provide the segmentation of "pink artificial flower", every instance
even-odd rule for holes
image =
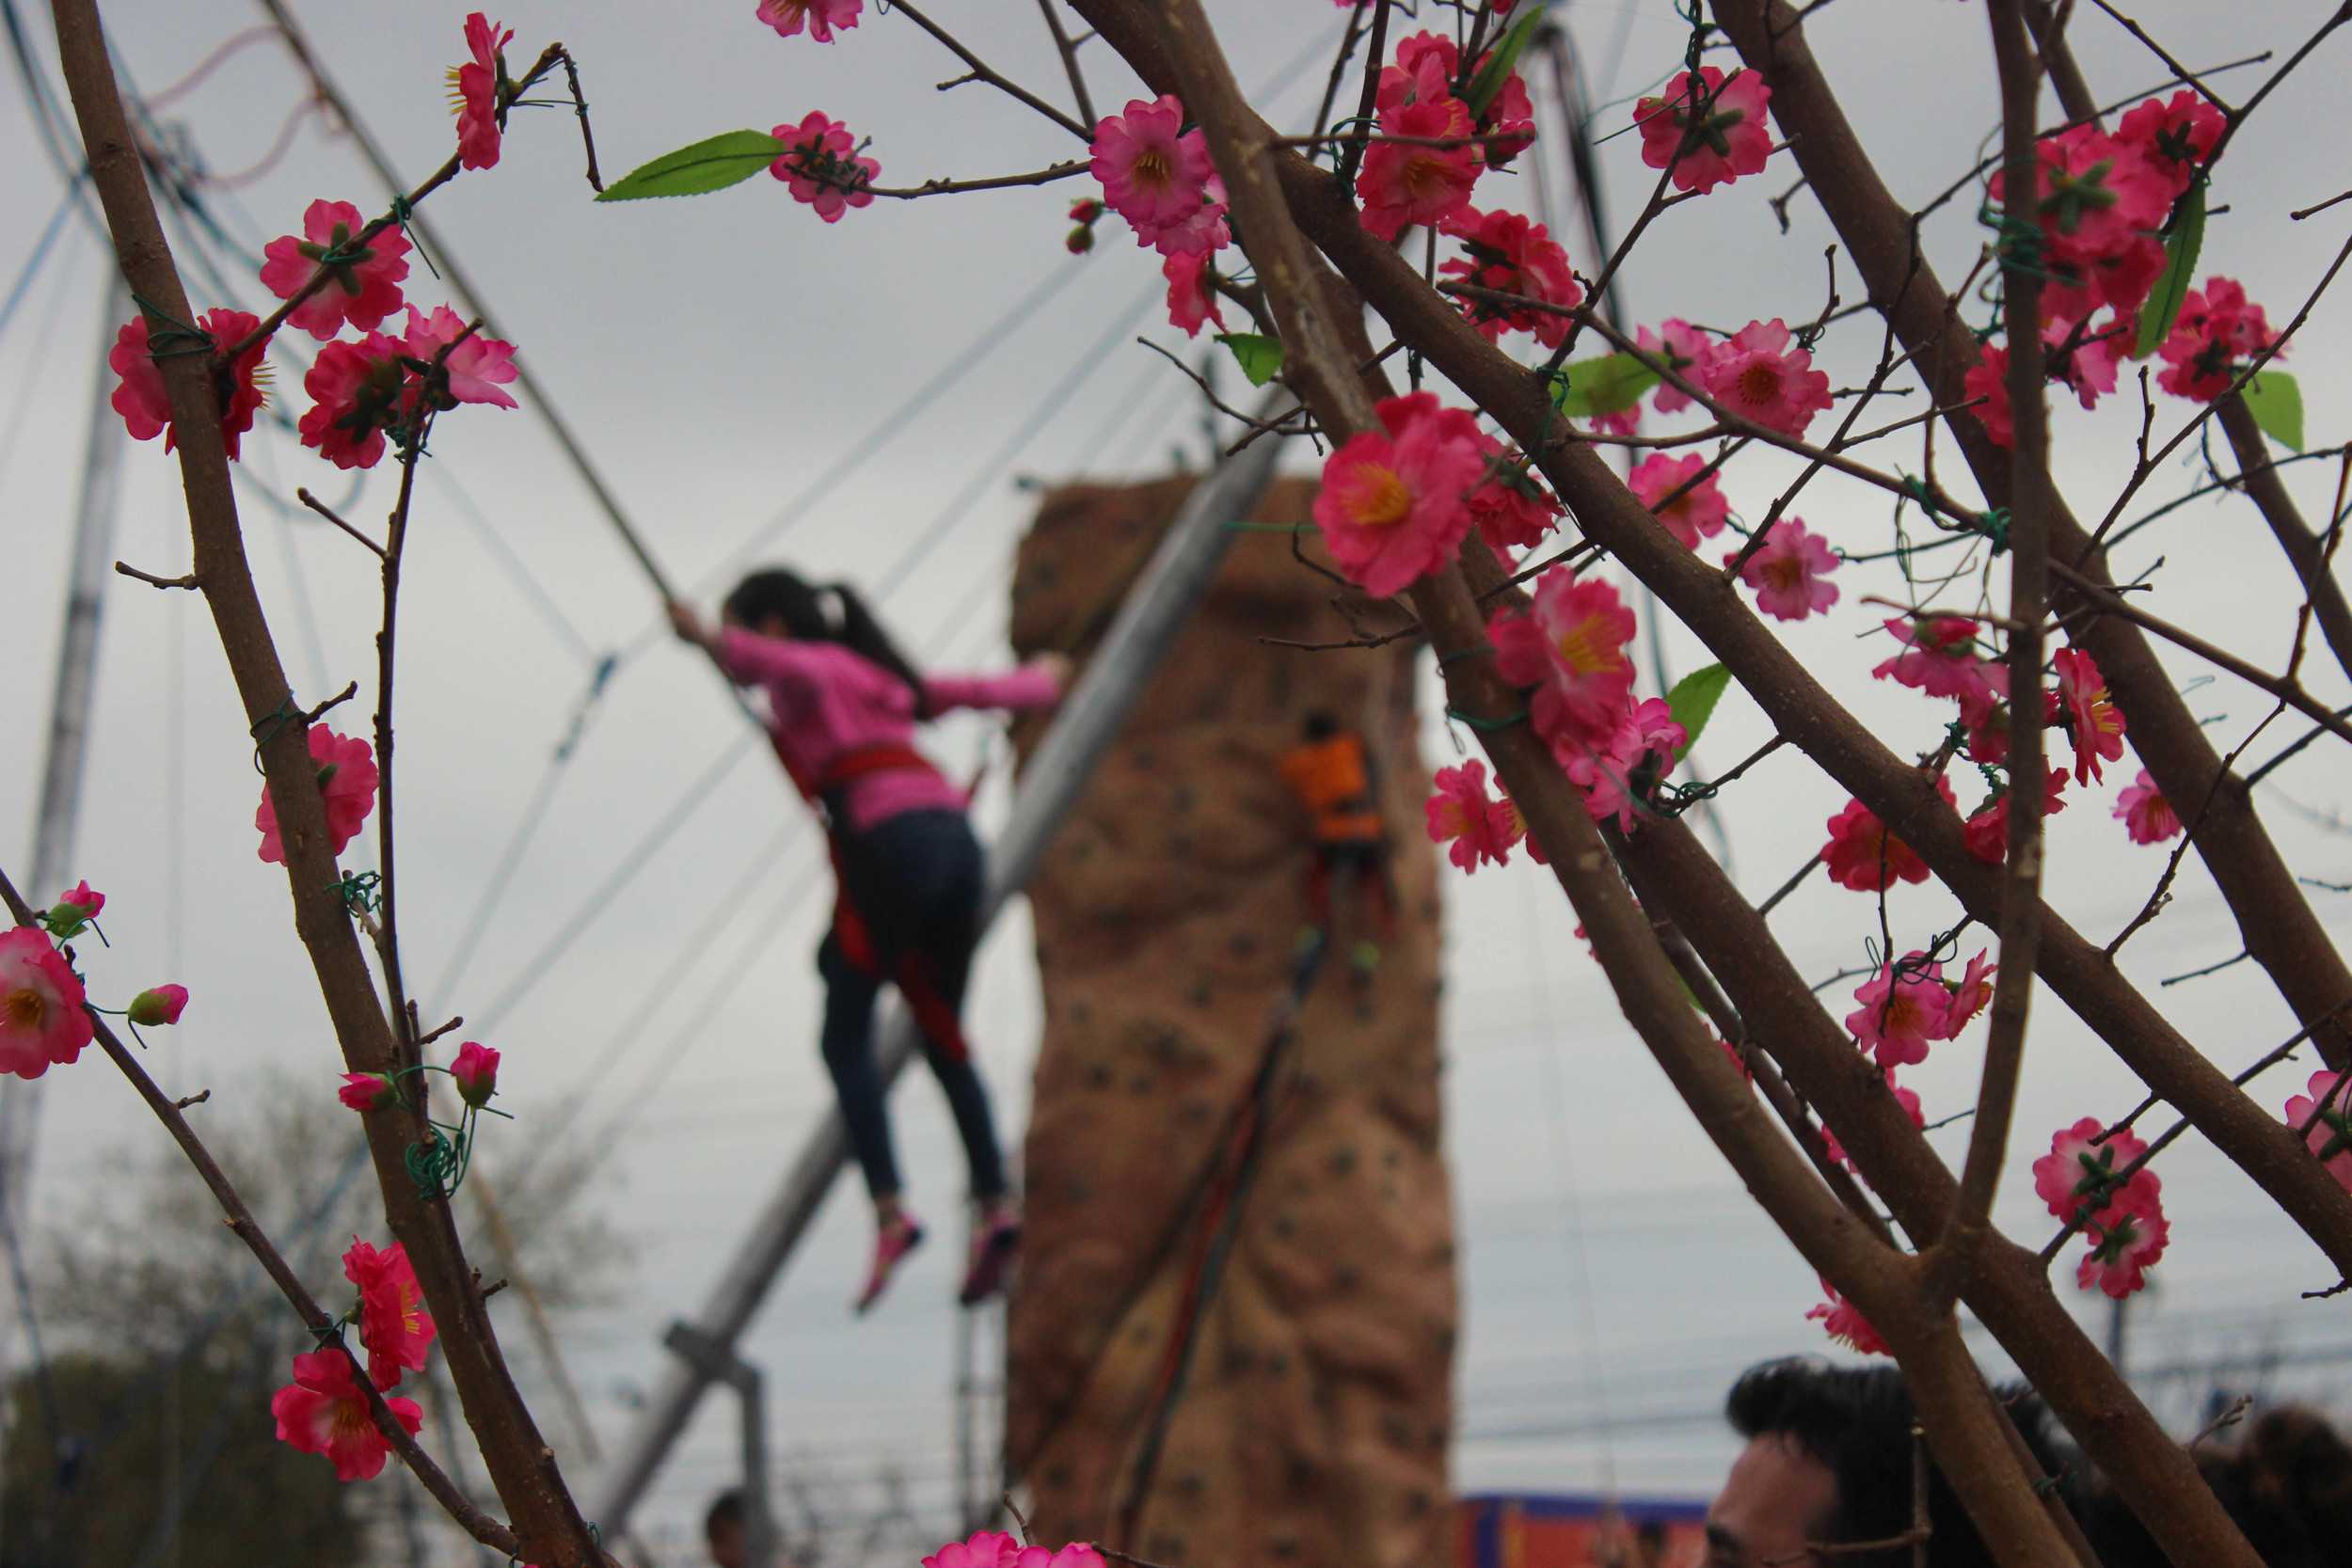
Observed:
[[[1798,517],[1785,515],[1772,529],[1764,545],[1751,555],[1740,570],[1740,580],[1756,592],[1758,610],[1781,620],[1803,620],[1812,613],[1824,611],[1839,598],[1839,588],[1824,579],[1841,564],[1824,539],[1810,532]],[[1725,553],[1726,564],[1739,557],[1739,550]]]
[[[1846,1017],[1845,1024],[1862,1049],[1872,1051],[1882,1068],[1923,1062],[1933,1040],[1948,1037],[1945,1031],[1952,995],[1941,980],[1941,965],[1915,952],[1906,956],[1905,966],[1883,966],[1856,991],[1857,1009]]]
[[[1684,546],[1695,550],[1701,539],[1718,534],[1726,524],[1730,510],[1727,499],[1722,494],[1716,472],[1708,472],[1708,460],[1694,453],[1677,457],[1661,453],[1653,453],[1631,470],[1626,483],[1638,499]]]
[[[2185,192],[2227,127],[2222,112],[2197,91],[2184,87],[2168,102],[2150,98],[2124,115],[2114,135],[2120,144],[2135,150],[2166,178],[2174,198]]]
[[[1475,143],[1438,148],[1384,139],[1368,148],[1356,181],[1363,228],[1377,239],[1393,242],[1408,226],[1437,226],[1469,208],[1472,188],[1485,166]],[[1396,104],[1380,112],[1377,128],[1384,136],[1432,139],[1467,137],[1472,132],[1468,109],[1458,99],[1446,95]]]
[[[1518,214],[1502,211],[1483,213],[1467,206],[1439,223],[1440,232],[1462,242],[1465,255],[1443,261],[1438,271],[1482,288],[1540,300],[1562,309],[1578,307],[1584,296],[1563,247],[1549,237],[1545,226]],[[1465,297],[1459,301],[1465,313],[1489,341],[1499,341],[1505,331],[1529,331],[1546,347],[1557,348],[1565,339],[1573,322],[1565,315]]]
[[[1327,457],[1312,512],[1335,563],[1345,578],[1377,597],[1394,594],[1452,558],[1471,525],[1466,496],[1481,481],[1486,467],[1474,417],[1463,410],[1443,407],[1434,393],[1424,391],[1384,400],[1375,407],[1385,430],[1359,432]]]
[[[2140,769],[2134,784],[2122,790],[2112,816],[2126,823],[2128,836],[2135,844],[2153,845],[2180,835],[2185,824],[2145,768]]]
[[[1162,269],[1168,283],[1167,302],[1171,324],[1185,330],[1188,336],[1197,336],[1202,325],[1213,321],[1221,331],[1225,325],[1212,281],[1215,276],[1211,254],[1176,251],[1164,256]]]
[[[339,855],[358,831],[374,805],[379,775],[371,746],[364,739],[345,736],[323,725],[312,725],[308,734],[308,747],[312,759],[318,764],[318,782],[323,794],[332,853]],[[259,857],[265,863],[283,863],[284,854],[274,804],[266,785],[255,819],[262,837]]]
[[[144,1026],[176,1025],[190,996],[185,987],[174,983],[144,990],[134,998],[126,1010],[126,1016],[133,1024]]]
[[[1131,100],[1122,115],[1105,117],[1096,126],[1091,144],[1091,168],[1109,206],[1130,224],[1140,245],[1158,245],[1164,231],[1181,230],[1213,201],[1209,186],[1215,168],[1201,131],[1183,131],[1184,109],[1176,96],[1165,93],[1153,101]],[[1183,248],[1210,248],[1188,238],[1181,242]]]
[[[0,1071],[29,1079],[40,1078],[51,1065],[71,1065],[92,1039],[94,1031],[82,981],[40,928],[19,926],[0,932]]]
[[[384,229],[361,246],[353,243],[367,225],[354,204],[317,199],[305,211],[303,236],[284,235],[269,243],[259,279],[280,299],[292,299],[324,266],[331,278],[288,315],[287,322],[323,341],[333,340],[346,324],[362,332],[374,328],[403,305],[402,280],[407,276],[409,243],[397,225]]]
[[[2012,789],[2006,787],[1966,820],[1963,831],[1965,847],[1972,857],[1987,864],[2000,864],[2006,861],[2009,808]],[[2043,811],[2044,818],[2066,809],[2061,794],[2069,775],[2064,768],[2052,768],[2046,780]]]
[[[514,345],[509,341],[488,338],[478,332],[465,337],[466,322],[446,306],[437,307],[429,318],[410,306],[403,343],[407,356],[431,366],[437,358],[446,381],[446,394],[433,399],[436,408],[445,410],[458,404],[486,404],[512,409],[518,404],[499,384],[514,381],[518,372],[513,361]]]
[[[1819,1280],[1827,1299],[1805,1313],[1807,1321],[1820,1321],[1829,1337],[1864,1354],[1891,1354],[1888,1347],[1853,1304],[1846,1300],[1825,1277]]]
[[[2309,1148],[2336,1180],[2348,1190],[2352,1190],[2352,1073],[2341,1073],[2323,1069],[2310,1078],[2305,1094],[2290,1098],[2284,1104],[2285,1122],[2305,1138]]]
[[[2209,404],[2235,384],[2247,362],[2277,341],[2262,306],[2248,302],[2242,286],[2232,279],[2217,277],[2208,279],[2203,290],[2189,290],[2175,325],[2159,349],[2168,366],[2156,378],[2164,391]]]
[[[1488,626],[1498,671],[1515,685],[1534,688],[1530,711],[1535,729],[1558,756],[1609,744],[1629,704],[1634,671],[1624,650],[1636,632],[1635,619],[1612,584],[1598,579],[1580,580],[1570,567],[1557,566],[1537,580],[1527,615],[1501,614]]]
[[[786,38],[800,34],[805,24],[811,40],[820,44],[834,41],[834,28],[848,29],[857,27],[863,0],[760,0],[755,12],[756,18]]]
[[[2006,348],[1987,343],[1981,348],[1979,359],[1963,373],[1963,395],[1970,401],[1983,399],[1972,411],[1992,443],[2005,450],[2014,449],[2013,412],[2007,381],[2009,353]]]
[[[1941,1033],[1935,1037],[1954,1040],[1973,1019],[1992,1003],[1994,989],[1992,978],[1999,966],[1990,960],[1990,950],[1981,950],[1967,964],[1963,977],[1958,983],[1948,983],[1949,994]]]
[[[2104,303],[2126,313],[2137,311],[2164,264],[2163,249],[2153,234],[2169,214],[2174,192],[2170,178],[2139,150],[2085,124],[2042,138],[2038,145],[2038,186],[2031,213],[2042,231],[2042,263],[2051,274],[2042,300],[2045,312],[2079,321]],[[1992,200],[2007,205],[2004,171],[1996,171],[1989,183]]]
[[[2108,1208],[2118,1187],[2117,1175],[2147,1152],[2148,1145],[2126,1129],[2103,1139],[2106,1124],[2098,1118],[2087,1117],[2053,1134],[2050,1152],[2033,1162],[2035,1189],[2055,1217],[2066,1222]]]
[[[176,448],[176,432],[163,378],[151,351],[150,328],[144,314],[135,316],[119,331],[107,363],[122,380],[109,399],[133,438],[144,441],[164,434],[167,452]],[[239,458],[241,435],[252,428],[254,414],[265,402],[268,370],[263,361],[266,338],[244,351],[229,369],[227,403],[222,411],[220,428],[228,457]],[[260,325],[260,319],[247,312],[223,308],[207,312],[199,323],[213,353],[241,341]],[[180,353],[194,349],[192,344],[180,347]]]
[[[1673,719],[1671,707],[1663,699],[1645,699],[1621,717],[1604,747],[1580,747],[1567,755],[1557,752],[1569,781],[1584,792],[1586,808],[1597,823],[1615,817],[1620,832],[1629,835],[1638,828],[1637,816],[1649,809],[1659,782],[1671,770],[1688,737],[1683,726]]]
[[[1703,66],[1695,87],[1690,71],[1678,72],[1666,83],[1664,97],[1644,97],[1635,104],[1634,120],[1641,133],[1644,164],[1658,169],[1672,168],[1672,182],[1680,191],[1703,193],[1764,169],[1772,144],[1766,112],[1772,92],[1754,69],[1737,69],[1728,79],[1719,68]]]
[[[1671,318],[1663,321],[1655,336],[1647,326],[1639,329],[1636,345],[1643,354],[1679,374],[1696,366],[1712,346],[1705,334],[1688,322]],[[1693,399],[1671,384],[1661,381],[1653,398],[1653,406],[1661,415],[1674,413],[1692,405]]]
[[[879,162],[856,153],[854,140],[845,122],[833,120],[821,111],[811,111],[797,127],[789,124],[773,126],[771,134],[787,146],[770,166],[771,176],[786,183],[793,198],[812,206],[824,222],[836,223],[848,209],[868,206],[873,198],[869,187],[880,172]]]
[[[2111,311],[2106,322],[2094,328],[2062,317],[2049,317],[2044,323],[2045,366],[2050,379],[2065,384],[2075,392],[2081,407],[2093,409],[2101,397],[2116,390],[2121,363],[2128,356],[2135,342],[2137,325]]]
[[[1431,102],[1451,96],[1457,79],[1467,84],[1493,61],[1493,51],[1486,51],[1469,73],[1461,71],[1458,47],[1454,39],[1439,32],[1424,31],[1400,40],[1394,52],[1394,63],[1382,71],[1375,106],[1384,112],[1416,102]],[[1534,110],[1523,80],[1515,71],[1506,75],[1486,108],[1470,128],[1479,134],[1492,134],[1498,138],[1469,150],[1486,166],[1503,167],[1534,140]]]
[[[2107,688],[2093,657],[2083,650],[2071,647],[2059,650],[2052,658],[2058,683],[2058,719],[2067,730],[2075,757],[2074,772],[2077,784],[2103,778],[2102,761],[2121,758],[2125,726],[2123,715],[2109,698]]]
[[[2099,1289],[2113,1299],[2122,1299],[2144,1287],[2146,1271],[2159,1260],[2169,1241],[2169,1224],[2161,1210],[2159,1177],[2153,1171],[2143,1169],[2123,1185],[2113,1203],[2094,1216],[2087,1227],[2094,1243],[2078,1265],[2077,1283],[2082,1290]]]
[[[982,1529],[964,1541],[946,1543],[935,1552],[921,1559],[922,1568],[1010,1568],[1023,1548],[1011,1536],[1001,1531]]]
[[[1894,1068],[1883,1069],[1886,1085],[1899,1105],[1915,1128],[1925,1128],[1925,1119],[1921,1101],[1916,1092],[1897,1083]],[[1833,1130],[1825,1120],[1820,1125],[1826,1154],[1833,1163],[1852,1170],[1852,1162]]]
[[[403,1243],[380,1250],[356,1237],[342,1259],[345,1275],[359,1290],[359,1338],[367,1353],[369,1376],[380,1390],[397,1386],[405,1370],[422,1371],[437,1328]]]
[[[453,112],[456,116],[461,166],[465,168],[488,168],[499,163],[502,129],[499,115],[500,87],[505,73],[501,50],[515,36],[512,28],[502,31],[479,11],[469,14],[463,26],[470,60],[448,71]]]
[[[1814,416],[1833,404],[1827,373],[1813,369],[1808,350],[1795,345],[1785,323],[1777,318],[1770,322],[1752,322],[1728,340],[1708,345],[1695,366],[1696,382],[1731,416],[1794,436],[1802,436]]]
[[[1104,1560],[1100,1553],[1089,1544],[1073,1543],[1057,1549],[1030,1545],[1020,1548],[1011,1560],[1010,1568],[1105,1568]]]
[[[391,1446],[375,1427],[366,1394],[355,1375],[351,1357],[337,1348],[295,1355],[293,1364],[293,1383],[278,1390],[271,1402],[278,1439],[300,1451],[326,1455],[333,1463],[339,1481],[371,1480],[381,1472]],[[413,1435],[421,1426],[421,1409],[413,1400],[391,1396],[385,1402],[401,1426]]]
[[[1846,806],[1827,822],[1830,837],[1820,854],[1833,881],[1854,892],[1877,892],[1892,885],[1896,879],[1915,883],[1926,881],[1931,872],[1922,859],[1901,840],[1891,835],[1880,819],[1858,800],[1850,799]],[[1938,790],[1947,804],[1957,804],[1948,779],[1938,777]]]
[[[1524,827],[1511,802],[1488,795],[1485,764],[1473,756],[1457,767],[1438,768],[1434,775],[1435,791],[1425,803],[1426,832],[1432,843],[1450,845],[1449,860],[1465,873],[1474,873],[1482,863],[1507,864],[1510,850],[1524,833]]]
[[[470,1040],[462,1044],[452,1064],[450,1071],[467,1103],[477,1108],[486,1103],[495,1094],[501,1057],[499,1052]]]
[[[93,922],[106,902],[103,895],[90,888],[85,879],[64,893],[46,910],[40,912],[40,923],[52,937],[61,941],[72,938]]]
[[[377,331],[358,341],[340,341],[326,344],[304,377],[304,388],[314,403],[298,422],[299,439],[339,468],[368,468],[382,459],[386,430],[403,415],[411,378],[403,361],[405,344]]]
[[[1481,433],[1478,448],[1486,460],[1488,478],[1470,491],[1466,500],[1473,521],[1483,538],[1499,553],[1535,546],[1554,531],[1564,509],[1554,496],[1527,470],[1518,454]]]
[[[382,1073],[345,1073],[338,1091],[338,1099],[346,1108],[364,1113],[396,1102],[397,1095],[390,1079]]]
[[[1981,724],[2009,692],[2008,667],[1980,657],[1977,650],[1978,622],[1968,617],[1947,615],[1887,618],[1882,625],[1905,649],[1872,670],[1873,678],[1889,679],[1935,698],[1953,699],[1959,704],[1963,722],[1972,727]]]

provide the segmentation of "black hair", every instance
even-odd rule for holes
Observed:
[[[929,719],[933,714],[928,689],[919,672],[884,629],[855,589],[845,583],[815,585],[787,568],[771,566],[745,576],[722,602],[727,619],[755,630],[775,620],[794,641],[837,642],[901,679],[914,695],[916,715]],[[829,595],[837,608],[829,613],[827,603]]]
[[[1899,1370],[1890,1365],[1842,1369],[1804,1358],[1788,1358],[1754,1366],[1736,1382],[1726,1401],[1726,1418],[1742,1437],[1780,1436],[1832,1471],[1838,1497],[1833,1515],[1817,1526],[1825,1541],[1838,1544],[1893,1539],[1911,1529],[1914,1403]],[[1927,1562],[1933,1568],[1992,1568],[1992,1559],[1940,1469],[1931,1462]],[[2046,1477],[2061,1475],[2046,1409],[2037,1396],[2018,1386],[1998,1391],[2011,1418]],[[1837,1568],[1905,1568],[1914,1559],[1907,1545],[1876,1552],[1840,1554]]]
[[[1331,738],[1339,733],[1340,727],[1336,720],[1327,711],[1313,710],[1304,716],[1302,730],[1305,738],[1311,741],[1319,741]]]
[[[2314,1411],[2287,1405],[2263,1415],[2234,1448],[2198,1454],[2198,1469],[2262,1560],[2273,1568],[2328,1568],[2341,1561],[2345,1540],[2352,1540],[2352,1445]],[[2120,1497],[2102,1485],[2085,1520],[2093,1546],[2107,1568],[2168,1568],[2170,1560]]]
[[[706,1514],[704,1524],[706,1537],[715,1537],[723,1527],[742,1528],[746,1522],[746,1505],[743,1491],[739,1487],[724,1490],[714,1498]]]

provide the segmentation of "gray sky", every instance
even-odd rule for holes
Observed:
[[[1708,1489],[1726,1447],[1704,1417],[1739,1366],[1777,1350],[1815,1348],[1813,1277],[1751,1206],[1624,1026],[1553,886],[1523,865],[1448,880],[1450,1099],[1466,1259],[1464,1488]],[[592,206],[566,115],[516,114],[501,166],[437,195],[429,211],[669,569],[707,592],[797,492],[1064,260],[1062,209],[1091,182],[861,210],[829,228],[764,178],[697,201]],[[654,602],[532,415],[469,408],[442,422],[416,515],[405,601],[400,749],[406,952],[429,1008],[487,1020],[630,847],[737,738],[740,722],[696,661],[648,636]],[[557,1126],[564,1096],[589,1091],[573,1135],[608,1137],[609,1202],[640,1250],[625,1297],[581,1320],[569,1349],[609,1442],[657,1364],[660,1323],[690,1308],[828,1094],[814,1051],[817,847],[781,778],[750,753],[495,1026],[518,1141]],[[255,860],[248,746],[208,626],[186,602],[113,579],[78,872],[108,893],[111,949],[91,957],[103,996],[176,977],[196,993],[185,1023],[152,1054],[166,1083],[231,1096],[268,1067],[338,1070],[274,869]],[[872,137],[888,184],[1036,167],[1079,150],[1075,139],[980,87],[933,91],[958,66],[902,19],[874,13],[830,50],[768,33],[744,3],[707,12],[587,3],[503,12],[525,59],[556,30],[580,58],[607,176],[706,134],[826,110]],[[771,553],[875,585],[1076,364],[1100,355],[1062,413],[1009,466],[1027,475],[1145,474],[1200,439],[1187,385],[1113,325],[1148,296],[1142,328],[1169,345],[1155,262],[1116,226],[1049,307],[818,507]],[[0,340],[0,606],[20,659],[0,806],[9,869],[23,873],[99,325],[101,250],[72,220]],[[864,1474],[887,1450],[920,1481],[946,1475],[952,1244],[921,1258],[879,1320],[852,1327],[842,1309],[866,1243],[860,1205],[836,1201],[751,1342],[777,1383],[781,1447]],[[1815,42],[1899,196],[1922,200],[1964,168],[1994,114],[1980,7],[1885,0],[1826,12]],[[262,504],[305,483],[356,519],[379,519],[392,497],[389,465],[355,486],[273,430],[247,438],[247,539],[296,689],[310,701],[373,671],[374,562],[333,531]],[[2191,1139],[2163,1164],[2173,1235],[2140,1348],[2249,1337],[2325,1333],[2296,1293],[2331,1280],[2257,1195]],[[2295,226],[2283,216],[2348,182],[2310,126],[2334,123],[2339,41],[2256,118],[2221,172],[2203,270],[2236,277],[2283,324],[2342,240],[2343,211]],[[1665,215],[1625,278],[1636,319],[1810,319],[1822,302],[1824,224],[1802,198],[1782,239],[1763,205],[1795,180],[1782,158],[1767,173]],[[2291,579],[2250,508],[2201,501],[2122,550],[2124,574],[2165,556],[2151,606],[2271,666],[2284,662]],[[459,56],[458,10],[388,12],[298,5],[322,54],[411,179],[447,154],[442,70]],[[1005,566],[1031,501],[996,476],[885,600],[887,618],[937,660],[1002,661]],[[2038,1009],[2002,1214],[2039,1238],[2026,1164],[2058,1125],[2134,1102],[2130,1078],[2046,996]],[[2129,919],[2162,867],[2107,816],[2132,764],[2053,821],[2053,901],[2099,941]],[[1947,709],[1871,680],[1866,594],[1899,590],[1890,568],[1848,568],[1836,613],[1783,631],[1831,688],[1899,750],[1927,747]],[[221,172],[260,160],[303,92],[289,60],[268,43],[239,53],[162,111]],[[1786,753],[1724,798],[1739,881],[1759,898],[1816,846],[1843,792]],[[354,150],[310,121],[274,171],[215,198],[230,235],[255,250],[320,197],[380,203]],[[95,1056],[48,1078],[41,1192],[88,1182],[139,1126],[124,1088]],[[1023,919],[991,943],[971,1014],[1009,1133],[1020,1128],[1037,1012]],[[2189,1037],[2233,1069],[2293,1031],[2285,1007],[2249,964],[2159,994]],[[1597,102],[1638,91],[1680,55],[1670,6],[1575,2],[1567,10]],[[457,944],[602,649],[629,652],[457,985]],[[145,3],[108,8],[131,79],[157,94],[259,12]],[[2140,19],[2200,67],[2296,42],[2318,8],[2148,3]],[[175,469],[158,447],[127,444],[117,555],[161,574],[184,569]],[[2142,986],[2237,951],[2227,912],[2192,859],[2170,911],[2123,956]],[[2298,871],[2346,880],[2352,847],[2289,808],[2337,804],[2338,754],[2321,746],[2280,772],[2265,816]],[[1263,86],[1339,24],[1327,4],[1213,4],[1246,85]],[[12,281],[62,188],[15,92],[0,119],[0,198],[16,216],[0,265]],[[2135,406],[2058,412],[2061,478],[2080,511],[2101,514],[2130,464]],[[1809,972],[1857,964],[1871,905],[1816,878],[1775,918]],[[2342,437],[2348,386],[2332,360],[2347,305],[2327,301],[2295,354],[2314,446]],[[944,1218],[955,1163],[935,1092],[923,1084],[898,1109],[917,1194]],[[1038,22],[1023,6],[972,33],[995,66],[1057,100],[1065,93]],[[707,1413],[646,1519],[680,1528],[722,1476],[726,1425]],[[1884,547],[1879,496],[1821,483],[1796,511],[1849,549]],[[654,995],[688,931],[775,836],[788,842],[675,990]],[[2165,74],[2132,42],[2088,15],[2075,27],[2093,84],[2118,99]],[[1969,1101],[1980,1029],[1907,1076],[1935,1118]],[[2266,705],[2168,654],[2225,745]],[[1701,751],[1720,769],[1770,733],[1735,689]],[[1599,149],[1620,220],[1650,189],[1634,136]],[[1965,197],[1930,229],[1944,275],[1963,273],[1980,239]],[[1793,471],[1769,454],[1733,465],[1725,490],[1752,516]],[[1878,332],[1861,322],[1830,339],[1822,361],[1842,386],[1867,372]],[[1899,941],[1951,923],[1942,894],[1906,886],[1892,900]],[[1269,102],[1302,129],[1325,66],[1310,59]],[[941,726],[937,752],[961,768],[988,733],[969,720]],[[2325,515],[2330,480],[2319,463],[2289,471],[2310,515]],[[1133,84],[1093,50],[1097,106],[1116,110]],[[274,402],[300,413],[299,372],[281,358]],[[1666,639],[1677,672],[1705,661],[1679,628]],[[2290,1067],[2261,1086],[2268,1108],[2300,1084]],[[2163,499],[2194,480],[2175,463],[2149,489]],[[2317,658],[2313,686],[2341,703],[2339,673]],[[1533,207],[1526,181],[1481,199]],[[24,0],[46,63],[45,8]],[[232,264],[236,304],[263,293]],[[1685,1419],[1610,1432],[1645,1412]],[[411,298],[442,297],[416,265]],[[2159,434],[2188,406],[2160,399]]]

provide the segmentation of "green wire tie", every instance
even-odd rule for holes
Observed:
[[[1931,517],[1940,514],[1960,524],[1964,531],[1977,533],[1990,541],[1995,557],[2009,550],[2011,517],[2009,508],[2001,507],[1972,515],[1951,508],[1932,498],[1921,477],[1905,474],[1899,488],[1903,495],[1915,501]]]
[[[465,1143],[453,1144],[437,1125],[431,1125],[426,1141],[409,1145],[404,1153],[404,1165],[422,1202],[445,1200],[453,1196],[465,1176],[469,1162]]]
[[[1980,205],[1978,215],[1979,224],[1995,230],[1994,254],[2003,272],[2035,277],[2046,280],[2054,277],[2043,264],[2042,237],[2039,225],[1997,209],[1987,202]]]
[[[1448,705],[1444,711],[1447,717],[1460,721],[1479,731],[1499,731],[1526,721],[1529,717],[1529,711],[1523,708],[1510,715],[1498,718],[1473,714]]]
[[[328,884],[326,891],[338,894],[349,913],[372,912],[380,907],[380,874],[373,871],[364,871],[345,876],[337,882]]]
[[[254,723],[248,731],[254,741],[253,766],[257,775],[264,772],[261,758],[262,750],[288,724],[303,719],[301,711],[294,705],[293,693],[290,689],[277,709]]]
[[[133,290],[132,298],[151,323],[149,343],[151,359],[211,353],[217,347],[209,332],[180,320]],[[165,349],[162,345],[174,343],[187,345]],[[151,324],[163,323],[163,329],[158,332]]]

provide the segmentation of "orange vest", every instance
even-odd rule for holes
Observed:
[[[1277,767],[1287,784],[1307,808],[1312,819],[1314,835],[1318,843],[1347,843],[1381,839],[1384,826],[1372,802],[1367,767],[1361,738],[1354,734],[1343,734],[1295,748],[1280,756]]]

